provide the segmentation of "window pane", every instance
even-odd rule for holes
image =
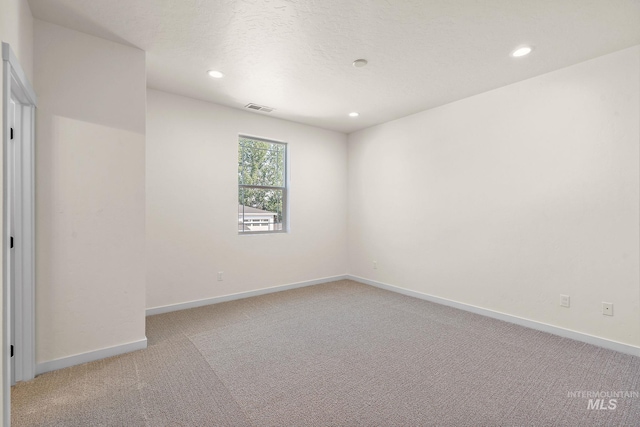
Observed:
[[[244,137],[241,136],[239,140],[239,167],[238,171],[239,175],[239,183],[245,185],[256,185],[265,186],[284,187],[285,183],[285,144],[267,142]]]
[[[238,232],[266,231],[279,231],[283,229],[282,225],[283,219],[283,199],[284,191],[277,189],[262,189],[241,187],[239,191],[238,218]]]

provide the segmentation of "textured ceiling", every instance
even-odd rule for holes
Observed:
[[[344,132],[350,132],[470,96],[640,43],[640,0],[172,0],[29,0],[33,15],[37,18],[101,37],[135,46],[147,52],[148,87],[239,108],[251,102],[276,108],[273,113],[259,113]],[[530,44],[536,47],[529,57],[514,59],[508,54],[520,44]],[[219,80],[210,79],[205,72],[210,69],[221,70],[227,76]],[[367,58],[369,66],[355,69],[351,64],[357,58]],[[353,110],[361,113],[359,118],[351,118],[346,115]]]

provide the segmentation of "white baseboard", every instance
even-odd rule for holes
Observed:
[[[92,351],[62,358],[36,364],[36,375],[39,375],[48,372],[90,362],[147,348],[147,338],[145,337],[144,339],[137,341],[115,346]]]
[[[348,275],[339,275],[307,281],[277,286],[233,294],[210,298],[169,305],[150,308],[146,309],[146,316],[161,314],[181,310],[195,308],[224,302],[252,297],[272,293],[298,288],[346,279]]]
[[[352,275],[347,275],[347,279],[405,295],[444,305],[504,321],[537,330],[601,347],[627,354],[635,356],[640,356],[640,347],[630,345],[555,326],[540,322],[463,303],[427,294]]]

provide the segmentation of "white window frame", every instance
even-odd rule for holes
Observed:
[[[282,221],[282,230],[256,231],[238,231],[238,235],[278,234],[289,233],[290,229],[289,224],[289,196],[290,184],[289,180],[290,174],[290,154],[289,145],[287,142],[270,138],[250,135],[245,133],[240,133],[237,138],[238,148],[240,145],[240,139],[243,138],[265,142],[271,144],[278,144],[283,145],[285,150],[284,155],[284,186],[280,187],[274,186],[248,185],[238,183],[238,192],[242,188],[248,188],[282,190],[283,194]],[[242,223],[243,227],[247,225],[243,217]],[[262,224],[260,222],[256,224]]]

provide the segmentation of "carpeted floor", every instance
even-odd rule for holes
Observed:
[[[640,426],[640,397],[617,397],[614,409],[590,409],[588,396],[571,396],[569,392],[640,392],[640,358],[634,357],[349,281],[341,281],[147,318],[148,349],[38,376],[31,382],[17,384],[12,390],[12,426],[489,426],[500,425],[573,426]],[[605,407],[611,403],[605,396]]]

